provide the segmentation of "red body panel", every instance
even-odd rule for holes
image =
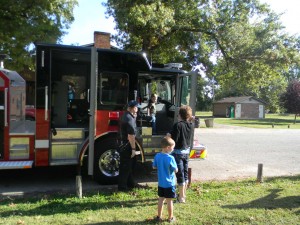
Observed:
[[[4,158],[5,162],[7,160],[9,160],[9,131],[8,127],[5,127],[4,130]]]
[[[114,116],[113,118],[109,118],[109,113],[113,111],[110,110],[97,110],[96,117],[96,136],[98,136],[109,131],[118,131],[119,129],[118,122],[119,124],[119,118],[122,116],[123,112],[121,111],[117,114],[119,114],[119,117],[115,116],[116,115],[115,113],[117,112],[114,112]]]
[[[49,164],[49,153],[48,149],[42,148],[44,149],[36,149],[35,158],[35,166],[48,166]]]
[[[50,127],[50,123],[49,120],[45,120],[45,110],[37,109],[36,112],[36,139],[39,140],[49,140]],[[49,111],[48,113],[48,119],[49,117]]]
[[[4,149],[4,158],[2,159],[6,160],[4,161],[9,160],[9,119],[8,121],[8,126],[4,127],[3,131],[4,135],[4,139],[3,137],[4,143],[3,142]],[[5,91],[5,88],[8,88],[8,96],[7,103],[8,105],[10,101],[9,96],[9,80],[0,70],[0,76],[4,81],[4,87],[0,87],[0,91]],[[10,106],[6,109],[7,111],[8,116],[9,114]],[[0,144],[2,144],[1,142]]]
[[[45,110],[41,109],[37,109],[36,112],[36,140],[49,140],[50,128],[50,124],[49,120],[45,120]],[[36,148],[35,155],[35,165],[38,166],[48,166],[49,164],[49,148]],[[49,117],[49,111],[48,113],[48,119]]]

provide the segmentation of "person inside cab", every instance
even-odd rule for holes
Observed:
[[[152,95],[151,93],[151,98],[150,98],[147,106],[142,109],[148,108],[147,109],[147,119],[150,123],[151,121],[152,130],[152,134],[156,134],[157,133],[156,128],[156,105],[158,97],[158,95],[154,93]]]

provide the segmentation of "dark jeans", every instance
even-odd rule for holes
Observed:
[[[178,170],[177,174],[176,172],[177,182],[180,187],[181,186],[184,184],[188,183],[188,170],[189,154],[172,154],[174,157],[177,164]]]
[[[152,134],[156,134],[156,117],[154,113],[153,115],[145,117],[147,118],[145,119],[149,122],[151,122],[152,130]]]
[[[131,148],[129,144],[128,147],[124,151],[120,153],[120,163],[119,170],[118,189],[121,191],[125,191],[134,187],[135,186],[135,182],[132,174],[133,168],[135,164],[135,157],[133,158],[131,158]]]

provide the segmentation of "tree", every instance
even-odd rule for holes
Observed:
[[[300,115],[300,81],[296,79],[290,82],[287,88],[285,93],[282,95],[281,100],[282,103],[284,107],[287,111],[289,113],[293,113],[295,114],[294,125],[296,122],[297,115]]]
[[[209,87],[207,81],[206,83],[202,78],[198,79],[197,93],[196,110],[199,111],[211,111],[212,109],[212,101],[213,101],[210,94],[211,90],[207,87]]]
[[[68,29],[70,24],[74,21],[73,12],[74,7],[78,4],[76,0],[26,0],[13,0],[7,1],[1,0],[0,7],[0,26],[1,30],[0,37],[0,53],[9,55],[12,61],[7,61],[7,67],[11,68],[18,71],[29,70],[33,71],[34,69],[32,56],[34,52],[34,48],[33,44],[37,42],[45,42],[54,43],[59,42],[61,37],[66,33],[66,29]]]
[[[279,110],[278,105],[280,94],[287,84],[287,79],[282,75],[289,71],[291,65],[296,65],[299,58],[299,51],[296,47],[299,42],[297,38],[288,36],[284,31],[282,25],[279,20],[280,16],[271,11],[269,6],[256,0],[151,0],[147,1],[135,0],[107,0],[107,15],[114,17],[118,34],[114,37],[117,43],[124,49],[147,52],[153,62],[158,61],[165,63],[176,61],[183,62],[186,70],[192,69],[200,66],[210,80],[213,76],[220,87],[219,94],[250,95],[261,98],[270,103],[269,106],[275,111]]]
[[[288,72],[287,70],[286,72],[285,70],[284,75],[288,81],[290,81],[294,79],[300,79],[300,57],[298,54],[295,58],[295,60],[293,60],[289,66]],[[300,52],[300,37],[298,36],[299,37],[295,37],[294,46],[295,51]]]

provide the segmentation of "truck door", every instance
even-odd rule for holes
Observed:
[[[9,108],[8,106],[9,102],[9,96],[8,98],[9,88],[8,90],[9,84],[9,80],[5,74],[5,72],[0,71],[0,160],[5,159],[5,161],[8,157],[8,156],[7,152],[5,155],[5,150],[8,150],[9,128],[8,112]]]
[[[80,147],[88,135],[89,125],[89,105],[91,57],[90,49],[74,46],[48,45],[37,45],[37,62],[36,89],[37,93],[36,108],[36,128],[37,132],[36,139],[36,162],[38,166],[47,165],[69,165],[78,163],[78,151],[80,151]]]
[[[174,120],[177,121],[177,117],[179,109],[182,105],[188,105],[192,108],[193,116],[195,116],[196,104],[196,97],[197,83],[197,79],[198,73],[196,72],[191,72],[186,74],[182,74],[178,76],[177,80],[176,101],[175,99],[176,105],[175,116]],[[194,140],[194,133],[193,131],[192,140],[192,144]]]
[[[198,73],[193,71],[192,72],[184,74],[179,75],[177,79],[176,96],[175,103],[177,110],[176,109],[177,112],[175,118],[176,120],[179,107],[183,105],[188,105],[192,108],[193,112],[193,115],[195,115],[196,105],[196,97],[197,83],[197,79]]]

